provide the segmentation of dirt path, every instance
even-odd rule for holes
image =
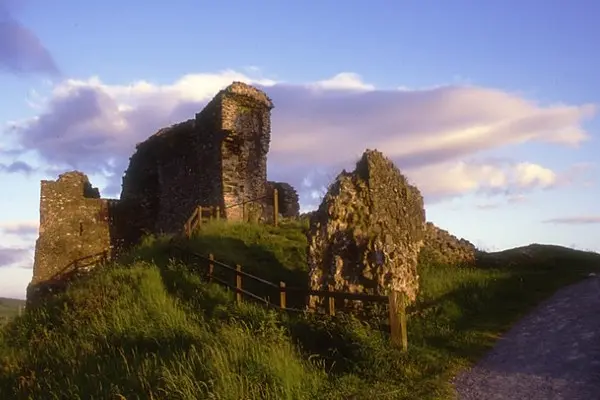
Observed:
[[[560,290],[553,296],[516,324],[474,368],[456,377],[455,384],[459,400],[521,399],[538,400],[568,399],[573,400],[600,400],[600,277],[595,276]]]

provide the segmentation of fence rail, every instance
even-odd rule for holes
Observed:
[[[81,269],[102,263],[104,263],[108,260],[109,256],[109,251],[104,251],[81,257],[72,261],[65,266],[61,271],[54,275],[53,279],[62,279],[66,275],[74,274],[80,271]]]
[[[305,312],[306,310],[287,307],[287,294],[292,293],[300,293],[306,296],[315,296],[325,299],[327,314],[334,316],[336,312],[335,299],[361,301],[373,303],[387,303],[389,307],[389,317],[391,340],[392,344],[406,351],[408,344],[406,315],[409,308],[406,304],[404,295],[399,292],[392,292],[389,296],[334,291],[332,286],[328,285],[328,290],[314,290],[305,288],[289,287],[282,281],[277,284],[242,270],[242,266],[237,263],[235,267],[216,260],[213,254],[205,256],[178,246],[173,247],[184,254],[205,262],[207,281],[216,282],[234,291],[236,296],[236,302],[241,302],[244,295],[267,306],[288,312]],[[243,277],[279,291],[279,303],[272,303],[268,298],[264,298],[243,288]],[[235,285],[215,275],[215,266],[231,272],[235,275]]]
[[[242,215],[244,219],[246,216],[246,204],[270,198],[270,195],[266,195],[251,199],[248,199],[238,203],[228,205],[222,208],[218,206],[207,207],[203,206],[197,206],[192,213],[184,225],[184,233],[189,238],[195,230],[196,230],[201,226],[206,214],[208,214],[208,219],[221,219],[222,211],[235,207],[242,206],[243,208]],[[274,226],[278,226],[279,212],[278,193],[277,189],[273,189],[273,222]]]

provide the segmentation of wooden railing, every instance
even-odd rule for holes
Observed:
[[[237,302],[241,302],[243,295],[265,305],[282,311],[293,312],[304,312],[308,310],[288,307],[288,294],[293,293],[306,297],[315,296],[325,299],[326,313],[332,316],[336,314],[335,299],[350,300],[384,304],[388,304],[391,341],[393,345],[402,348],[405,352],[407,348],[407,323],[406,319],[407,309],[403,294],[399,292],[392,292],[389,296],[363,294],[359,293],[339,292],[334,291],[332,286],[328,286],[328,290],[312,290],[304,288],[288,287],[285,282],[281,281],[277,284],[246,272],[242,270],[242,266],[238,264],[232,266],[216,260],[213,254],[205,256],[183,248],[175,246],[175,248],[184,254],[204,263],[206,279],[210,282],[215,282],[234,290]],[[269,298],[262,297],[243,288],[244,278],[248,279],[266,286],[279,292],[279,297],[276,303],[271,302]],[[215,267],[231,272],[235,276],[234,284],[215,274]]]
[[[106,250],[101,252],[100,252],[79,258],[72,261],[63,268],[63,269],[53,276],[53,279],[61,279],[68,275],[74,274],[78,272],[82,269],[90,266],[105,263],[108,259],[108,251]]]
[[[189,238],[194,231],[198,229],[201,225],[206,211],[209,215],[209,219],[219,219],[221,215],[220,208],[218,207],[207,207],[197,206],[192,214],[184,224],[184,231],[185,235]]]
[[[221,207],[214,206],[210,207],[197,206],[194,210],[192,214],[184,224],[184,234],[189,238],[195,230],[197,230],[202,224],[204,218],[208,213],[208,219],[220,219],[221,215]],[[231,208],[242,206],[243,208],[242,214],[244,219],[246,215],[246,205],[257,201],[266,199],[270,197],[270,195],[266,195],[226,206],[223,210]],[[273,189],[273,222],[274,226],[278,226],[279,211],[278,194],[277,189]]]

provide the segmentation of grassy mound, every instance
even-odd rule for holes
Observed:
[[[561,286],[576,281],[600,264],[600,255],[548,247],[541,257],[491,256],[488,264],[477,268],[452,268],[444,265],[422,264],[420,270],[422,289],[419,300],[421,311],[409,317],[409,352],[402,353],[390,347],[387,333],[349,316],[287,315],[247,302],[237,306],[230,291],[202,281],[192,265],[169,258],[171,244],[168,238],[148,239],[118,263],[92,272],[42,307],[15,318],[0,331],[0,394],[9,399],[118,399],[348,399],[429,399],[452,398],[449,379],[456,370],[475,361],[513,321]],[[286,223],[279,227],[216,223],[205,226],[201,233],[181,244],[203,254],[214,253],[217,260],[242,265],[245,270],[275,282],[283,280],[290,286],[306,286],[307,276],[305,257],[306,241],[301,223]]]

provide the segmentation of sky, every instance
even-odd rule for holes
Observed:
[[[317,208],[326,187],[343,168],[351,169],[366,148],[381,150],[423,192],[428,220],[490,252],[537,242],[600,251],[599,171],[600,137],[600,52],[598,48],[600,2],[589,0],[468,1],[378,0],[341,2],[328,0],[280,1],[270,0],[232,1],[173,0],[169,2],[44,0],[0,0],[0,296],[23,298],[31,276],[39,222],[40,180],[57,178],[64,171],[81,170],[106,198],[119,198],[121,179],[135,146],[162,127],[192,118],[219,90],[236,81],[254,84],[273,99],[271,148],[268,157],[268,179],[290,182],[299,192],[303,211]]]

